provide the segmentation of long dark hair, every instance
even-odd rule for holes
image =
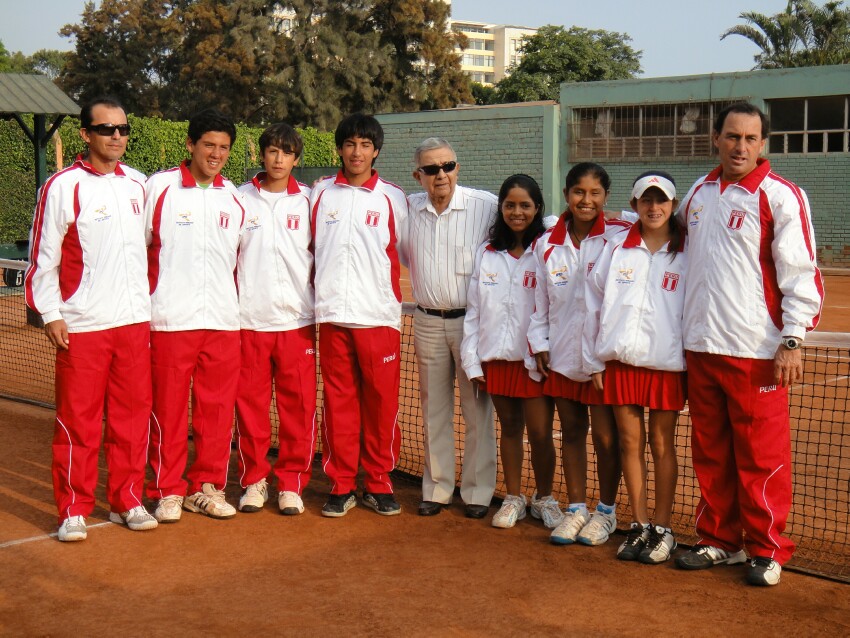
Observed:
[[[685,240],[686,232],[684,226],[674,210],[668,221],[671,238],[669,242],[668,248],[671,254],[671,261],[675,259],[676,255],[681,251]],[[633,182],[633,186],[641,179],[648,176],[657,176],[662,177],[668,180],[676,187],[675,179],[670,174],[665,171],[659,170],[651,170],[643,173],[636,177]]]
[[[514,174],[506,179],[501,186],[498,197],[498,214],[490,230],[490,243],[497,250],[509,250],[515,246],[516,240],[514,233],[505,223],[502,213],[502,205],[511,189],[517,187],[526,191],[537,208],[536,214],[528,228],[523,232],[522,243],[523,248],[527,248],[544,230],[543,219],[545,208],[542,192],[537,182],[530,176],[523,174]]]

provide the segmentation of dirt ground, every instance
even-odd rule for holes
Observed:
[[[618,562],[614,557],[619,537],[598,548],[552,546],[541,523],[527,519],[512,530],[495,530],[487,520],[466,520],[459,504],[433,518],[417,517],[418,485],[397,482],[403,515],[387,519],[359,506],[342,519],[326,519],[319,514],[328,486],[323,476],[316,476],[305,493],[306,512],[301,517],[281,517],[271,503],[264,511],[221,522],[186,512],[181,523],[138,534],[107,522],[102,463],[97,509],[89,520],[89,540],[66,545],[51,537],[56,524],[49,470],[52,411],[0,401],[0,634],[12,636],[64,636],[114,633],[128,636],[263,635],[429,636],[684,635],[697,636],[850,635],[850,586],[786,571],[778,588],[760,589],[746,586],[742,567],[725,567],[694,574],[677,571],[671,564],[656,567]],[[238,485],[227,486],[231,503],[238,499]]]

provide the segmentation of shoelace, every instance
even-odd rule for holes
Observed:
[[[645,529],[640,526],[638,526],[631,529],[627,536],[626,542],[626,546],[634,546],[638,543],[641,538]]]
[[[756,557],[752,559],[751,564],[754,567],[760,567],[769,568],[772,562],[772,559],[763,557]]]
[[[655,527],[651,527],[649,531],[649,538],[645,547],[649,550],[654,550],[658,548],[663,542],[664,534],[658,532]]]

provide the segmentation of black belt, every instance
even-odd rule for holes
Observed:
[[[466,312],[465,308],[443,310],[439,309],[434,309],[424,308],[417,304],[417,309],[429,315],[441,317],[444,319],[452,319],[465,316]]]

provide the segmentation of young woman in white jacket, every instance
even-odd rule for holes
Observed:
[[[537,489],[531,504],[531,514],[552,529],[560,523],[563,515],[551,493],[556,459],[552,436],[553,402],[543,395],[543,385],[538,374],[532,379],[524,363],[528,350],[526,338],[530,317],[534,308],[534,290],[536,286],[536,263],[531,244],[543,232],[544,201],[539,185],[530,176],[519,174],[508,178],[501,187],[498,199],[499,214],[490,232],[490,238],[478,249],[469,288],[461,352],[463,368],[468,377],[490,393],[501,424],[500,451],[507,493],[502,505],[492,520],[493,527],[510,528],[526,516],[527,500],[520,490],[523,461],[523,433],[527,426],[531,452],[531,462]]]
[[[618,559],[654,564],[668,560],[676,546],[670,523],[678,470],[675,446],[675,430],[679,412],[684,406],[686,395],[682,330],[687,264],[685,231],[673,214],[678,204],[673,178],[662,171],[651,171],[638,176],[633,186],[631,203],[640,220],[617,241],[608,244],[588,277],[586,294],[587,308],[582,344],[585,365],[595,387],[602,392],[605,403],[613,406],[619,437],[622,470],[634,520],[627,538],[618,549]],[[644,412],[649,408],[648,433],[655,470],[655,502],[654,525],[650,524],[646,493],[647,468],[645,458],[647,435],[644,424]]]

